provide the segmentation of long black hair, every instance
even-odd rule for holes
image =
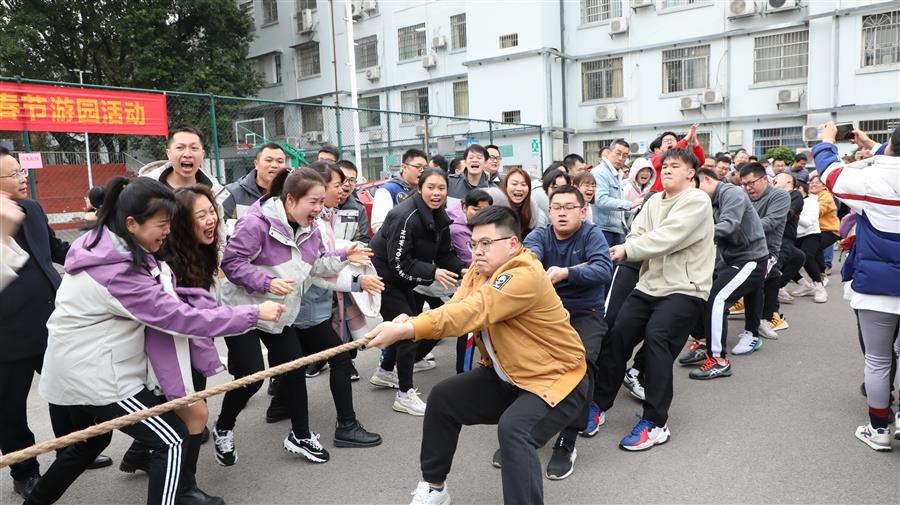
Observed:
[[[173,191],[157,180],[145,177],[131,179],[119,176],[112,179],[103,189],[102,201],[93,230],[94,236],[92,241],[84,247],[89,250],[98,244],[102,236],[103,227],[107,227],[124,241],[131,253],[131,270],[136,269],[143,265],[145,260],[144,252],[126,226],[126,218],[131,217],[141,225],[159,212],[164,212],[171,218],[175,211],[176,203]]]

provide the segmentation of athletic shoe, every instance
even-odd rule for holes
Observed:
[[[270,396],[275,396],[276,393],[277,383],[276,377],[271,377],[268,382],[267,393]]]
[[[378,434],[366,431],[359,421],[355,420],[350,423],[344,424],[338,423],[335,430],[334,439],[335,447],[353,447],[362,448],[378,446],[382,443],[382,437]]]
[[[370,384],[380,387],[399,389],[399,381],[396,373],[392,371],[388,371],[384,370],[379,366],[369,380]]]
[[[409,505],[448,505],[451,503],[446,482],[441,490],[435,490],[426,482],[420,481],[415,489],[411,494],[413,497]]]
[[[829,282],[828,273],[824,272],[822,272],[820,276],[821,283],[825,286],[827,287],[827,286]]]
[[[329,461],[330,455],[319,442],[320,435],[315,433],[310,433],[309,438],[303,439],[298,439],[294,434],[292,430],[284,441],[284,449],[294,454],[299,454],[309,461],[315,463],[324,463]]]
[[[559,437],[557,443],[554,447],[552,455],[546,467],[546,475],[549,480],[561,480],[571,475],[574,469],[574,464],[577,456],[577,452],[574,441],[566,441],[563,437]]]
[[[417,372],[430,370],[436,367],[435,361],[426,359],[421,359],[423,360],[418,361],[414,364],[413,371],[414,373]]]
[[[32,491],[40,479],[41,477],[39,473],[35,473],[23,479],[13,481],[13,490],[23,498],[28,499]]]
[[[631,433],[622,439],[619,445],[620,448],[631,451],[641,451],[649,449],[656,445],[660,445],[668,441],[670,434],[667,426],[659,427],[652,422],[638,415],[639,420],[632,430]]]
[[[128,473],[134,473],[138,470],[148,473],[150,468],[151,453],[149,449],[142,445],[131,445],[123,455],[119,467],[120,471]]]
[[[722,377],[728,377],[732,374],[730,361],[726,360],[725,364],[720,364],[714,357],[707,357],[706,361],[700,367],[692,370],[689,375],[689,379],[706,380]]]
[[[355,362],[351,360],[351,370],[350,379],[352,382],[356,382],[360,380],[360,375],[355,365]]]
[[[689,344],[688,348],[678,359],[679,364],[686,366],[690,366],[700,364],[706,360],[707,348],[703,342],[699,340],[694,340]]]
[[[812,296],[814,293],[814,287],[811,281],[805,278],[801,278],[798,282],[799,287],[790,293],[793,297]]]
[[[435,361],[435,357],[433,353],[434,352],[429,352],[429,353],[425,355],[422,359],[429,361]]]
[[[729,315],[739,315],[744,314],[745,310],[743,297],[734,304],[734,305],[729,308]]]
[[[777,331],[788,329],[790,326],[784,317],[784,315],[776,312],[772,316],[768,323],[769,326],[772,330]]]
[[[319,376],[320,374],[328,368],[328,361],[319,361],[308,365],[307,366],[305,374],[307,378],[311,378]]]
[[[747,355],[751,354],[762,346],[762,340],[758,337],[756,337],[748,331],[744,330],[738,335],[739,339],[738,343],[732,348],[732,354],[739,355]]]
[[[275,423],[290,418],[290,412],[287,405],[278,399],[278,397],[273,397],[270,402],[270,404],[266,411],[266,415],[265,419],[266,423]]]
[[[866,425],[862,425],[857,428],[855,434],[858,439],[876,451],[891,451],[891,438],[889,428],[873,428],[868,422]]]
[[[894,437],[896,440],[900,440],[900,411],[898,411],[895,415]]]
[[[639,371],[631,367],[626,373],[623,380],[623,384],[632,396],[642,401],[645,399],[645,393],[644,388],[640,381]]]
[[[792,303],[796,299],[784,288],[780,288],[778,292],[778,300],[780,303],[784,303],[788,304]]]
[[[827,303],[828,297],[825,287],[822,282],[818,282],[814,284],[813,291],[814,303]]]
[[[421,400],[417,389],[412,388],[405,392],[398,391],[395,396],[395,400],[392,406],[393,410],[398,412],[405,413],[416,416],[424,416],[426,408],[426,403]]]
[[[233,466],[236,462],[238,458],[238,454],[235,448],[234,441],[234,434],[233,430],[220,430],[215,427],[212,431],[212,436],[214,443],[215,458],[218,464],[222,466]]]
[[[598,405],[596,403],[592,402],[589,409],[589,414],[587,424],[584,430],[580,431],[579,434],[584,437],[590,438],[596,435],[599,431],[599,427],[605,424],[605,412],[599,409]]]
[[[501,456],[501,452],[499,448],[494,452],[494,453],[492,457],[492,466],[496,468],[502,468]]]
[[[772,327],[769,321],[762,320],[760,323],[758,330],[760,336],[767,339],[778,340],[778,335]]]

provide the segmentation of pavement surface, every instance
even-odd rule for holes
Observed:
[[[629,453],[616,446],[632,427],[641,405],[623,390],[596,438],[578,440],[575,473],[564,481],[544,481],[546,503],[900,503],[900,440],[892,453],[876,453],[854,437],[854,429],[867,421],[866,402],[859,389],[864,369],[853,312],[841,298],[838,273],[832,275],[828,303],[816,304],[808,297],[782,307],[791,326],[752,355],[733,357],[734,376],[700,383],[687,378],[688,369],[676,366],[675,396],[668,423],[673,436],[667,444],[642,453]],[[366,381],[377,363],[378,350],[363,351],[356,362],[364,378],[353,386],[358,417],[368,429],[381,433],[385,443],[371,449],[338,449],[333,446],[334,407],[329,393],[327,373],[308,380],[311,425],[332,455],[329,464],[313,465],[283,450],[282,441],[290,429],[288,421],[267,425],[263,419],[268,400],[263,387],[239,418],[235,437],[240,460],[228,468],[215,464],[211,442],[203,447],[197,475],[203,490],[223,497],[229,504],[407,503],[419,479],[418,462],[422,419],[390,410],[394,392],[373,387]],[[494,426],[464,427],[448,484],[454,504],[501,503],[500,472],[489,463],[498,442]],[[115,459],[114,467],[85,472],[59,501],[63,504],[138,504],[146,501],[146,475],[123,474],[116,468],[131,439],[118,432],[105,453]],[[453,373],[455,348],[450,340],[436,347],[437,368],[416,374],[416,384],[425,397],[436,383]],[[37,377],[29,401],[29,419],[38,441],[52,438],[46,405],[37,392]],[[6,469],[0,477],[0,504],[21,503]],[[729,325],[732,346],[744,320],[733,318]],[[220,398],[210,400],[211,419],[219,412]],[[43,469],[49,467],[54,455],[39,457]],[[540,451],[545,466],[551,451],[549,445]],[[231,379],[224,373],[210,381],[214,384]]]

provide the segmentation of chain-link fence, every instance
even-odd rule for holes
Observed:
[[[459,157],[470,143],[496,144],[501,152],[503,168],[518,166],[539,174],[543,145],[540,125],[536,125],[364,108],[360,108],[154,90],[145,90],[0,77],[0,81],[79,87],[105,90],[150,92],[165,95],[169,128],[185,123],[195,126],[205,134],[206,154],[203,170],[225,183],[235,181],[252,170],[256,150],[265,143],[274,142],[284,149],[292,166],[305,165],[314,160],[320,148],[327,143],[336,146],[342,159],[354,161],[359,165],[361,178],[368,180],[384,179],[399,170],[402,154],[406,149],[419,148],[431,156],[440,154],[449,160]],[[42,203],[57,228],[78,227],[85,204],[84,198],[90,186],[103,184],[116,175],[137,175],[144,164],[165,159],[165,139],[161,136],[43,132],[0,131],[0,144],[13,152],[41,152],[44,168],[29,171],[29,186],[33,197]]]

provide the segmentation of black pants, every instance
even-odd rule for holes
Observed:
[[[391,345],[383,355],[381,367],[386,370],[392,370],[396,365],[400,390],[405,392],[413,388],[413,369],[417,356],[417,343],[410,340],[403,340]],[[387,284],[381,295],[382,299],[380,311],[384,321],[390,321],[401,314],[414,315],[418,313],[416,310],[417,302],[414,292]]]
[[[424,482],[443,483],[449,474],[462,426],[497,424],[497,429],[502,462],[502,478],[504,502],[510,504],[543,504],[542,471],[537,451],[570,422],[580,411],[587,396],[588,378],[584,378],[574,390],[553,408],[537,396],[499,379],[493,368],[477,367],[471,371],[445,379],[434,387],[429,395],[428,404],[424,418],[420,460]]]
[[[300,342],[293,327],[288,326],[284,328],[280,334],[274,334],[259,330],[252,330],[246,334],[225,338],[228,349],[228,371],[237,379],[265,369],[260,343],[260,339],[267,347],[269,366],[276,366],[302,357]],[[308,414],[305,401],[305,366],[279,376],[278,386],[294,394],[285,395],[284,400],[291,414],[292,428],[297,438],[309,438],[308,421]],[[216,423],[216,429],[229,430],[234,429],[237,416],[244,408],[249,400],[261,387],[263,381],[257,381],[247,386],[229,391],[224,395],[220,414]]]
[[[597,370],[597,359],[599,355],[603,340],[607,332],[607,325],[599,311],[572,311],[570,315],[570,323],[580,337],[585,348],[587,368],[588,387],[581,413],[577,415],[561,433],[561,437],[574,443],[577,439],[578,431],[585,429],[591,403],[593,399],[593,393]]]
[[[627,361],[637,344],[643,340],[646,357],[643,372],[646,398],[643,403],[643,417],[660,426],[666,425],[673,394],[673,374],[672,367],[675,359],[687,340],[688,334],[701,314],[704,301],[699,298],[676,293],[665,297],[654,297],[635,289],[626,300],[616,320],[615,325],[604,340],[598,360],[597,378],[594,395],[600,409],[606,411],[612,407],[624,377]]]
[[[804,269],[813,282],[821,282],[821,268],[817,259],[818,254],[821,250],[820,243],[822,234],[816,233],[799,238],[797,243],[798,247],[805,255]]]
[[[762,321],[768,321],[777,308],[777,295],[781,280],[781,272],[779,268],[780,260],[767,273],[760,289],[753,290],[744,296],[745,306],[745,330],[758,336],[758,327]],[[751,327],[754,321],[756,322],[756,326]],[[748,312],[753,317],[748,317]]]
[[[605,320],[608,328],[613,328],[618,314],[625,300],[634,289],[639,279],[640,262],[623,262],[616,266],[606,301]],[[644,367],[644,362],[646,357],[643,346],[641,346],[634,357],[633,368],[641,371]]]
[[[741,298],[745,296],[745,301],[750,294],[761,290],[764,279],[767,259],[762,258],[733,266],[727,265],[716,270],[710,294],[703,315],[703,334],[707,341],[708,355],[715,357],[724,357],[726,353],[728,308]],[[762,308],[760,303],[757,307],[757,311],[745,310],[745,329],[758,337],[758,330]]]
[[[179,486],[182,463],[182,445],[187,436],[187,429],[176,414],[172,411],[120,429],[125,433],[151,449],[147,503],[169,505],[175,503]],[[74,444],[59,454],[54,462],[38,482],[26,504],[47,504],[56,502],[79,476],[111,442],[112,432]],[[164,401],[145,388],[133,396],[113,404],[102,406],[76,406],[68,407],[74,429],[79,430],[87,428],[92,425],[160,404]]]
[[[35,445],[34,435],[28,426],[27,413],[27,402],[34,375],[42,370],[43,354],[24,359],[7,362],[0,362],[0,453],[6,454]],[[63,436],[73,431],[71,419],[67,407],[49,404],[49,412],[52,429],[56,437]],[[39,474],[39,464],[36,457],[10,466],[10,472],[13,480],[23,480],[33,475]]]
[[[783,241],[782,250],[779,259],[779,265],[782,275],[779,288],[785,287],[790,281],[795,279],[800,270],[804,265],[806,258],[805,253],[792,242],[788,241]]]
[[[826,268],[824,253],[825,249],[831,246],[840,239],[839,235],[832,232],[824,232],[820,233],[819,248],[818,252],[816,254],[816,260],[820,268],[820,271],[824,272]]]

